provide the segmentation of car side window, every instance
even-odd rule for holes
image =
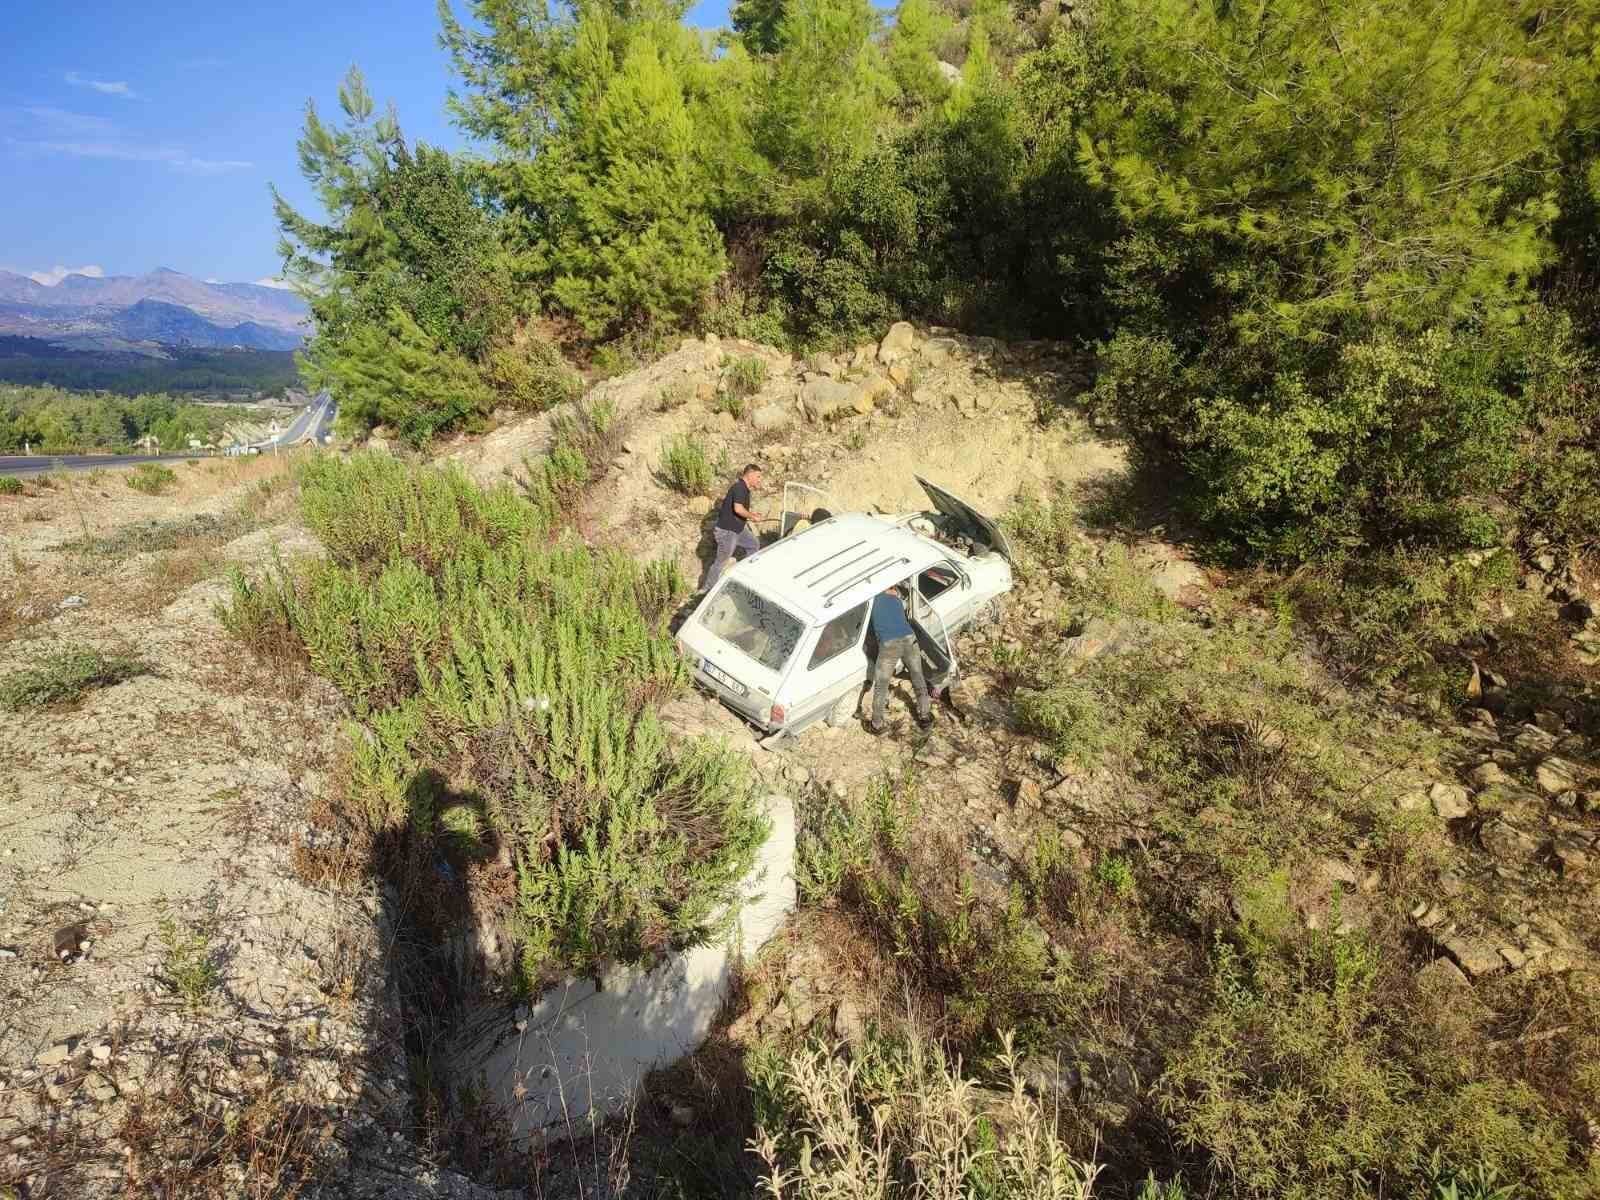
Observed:
[[[918,590],[923,598],[931,600],[960,582],[960,576],[950,565],[939,564],[922,571],[918,578]]]
[[[863,603],[828,622],[822,629],[807,669],[813,669],[855,647],[858,643],[869,605]]]

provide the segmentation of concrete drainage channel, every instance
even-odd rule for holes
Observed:
[[[794,804],[775,793],[764,800],[773,829],[741,887],[744,900],[733,933],[724,942],[678,953],[649,968],[616,966],[599,979],[570,979],[533,1001],[509,1009],[502,1003],[467,1012],[445,1055],[455,1079],[486,1082],[489,1098],[510,1115],[512,1136],[530,1145],[589,1129],[590,1113],[606,1117],[624,1109],[650,1069],[671,1063],[696,1049],[708,1034],[732,984],[736,967],[749,959],[774,936],[796,903],[795,863],[796,831]]]

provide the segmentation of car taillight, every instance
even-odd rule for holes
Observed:
[[[776,725],[781,724],[785,721],[786,715],[784,707],[779,704],[774,704],[771,708],[769,716],[769,723]]]

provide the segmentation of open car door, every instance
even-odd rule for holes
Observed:
[[[829,494],[813,486],[795,482],[786,482],[784,486],[779,538],[786,537],[798,527],[816,522],[832,515],[832,502]]]
[[[1014,560],[1011,544],[997,522],[985,516],[951,493],[919,476],[914,477],[927,494],[936,511],[959,528],[975,542],[987,545],[1009,561]]]
[[[924,660],[925,678],[931,693],[937,695],[956,682],[958,667],[954,646],[943,618],[937,610],[918,596],[914,600],[909,616]]]

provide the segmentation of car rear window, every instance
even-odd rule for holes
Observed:
[[[732,645],[774,672],[781,670],[793,654],[803,630],[800,620],[779,605],[736,580],[728,580],[699,619],[702,626],[722,640]]]

